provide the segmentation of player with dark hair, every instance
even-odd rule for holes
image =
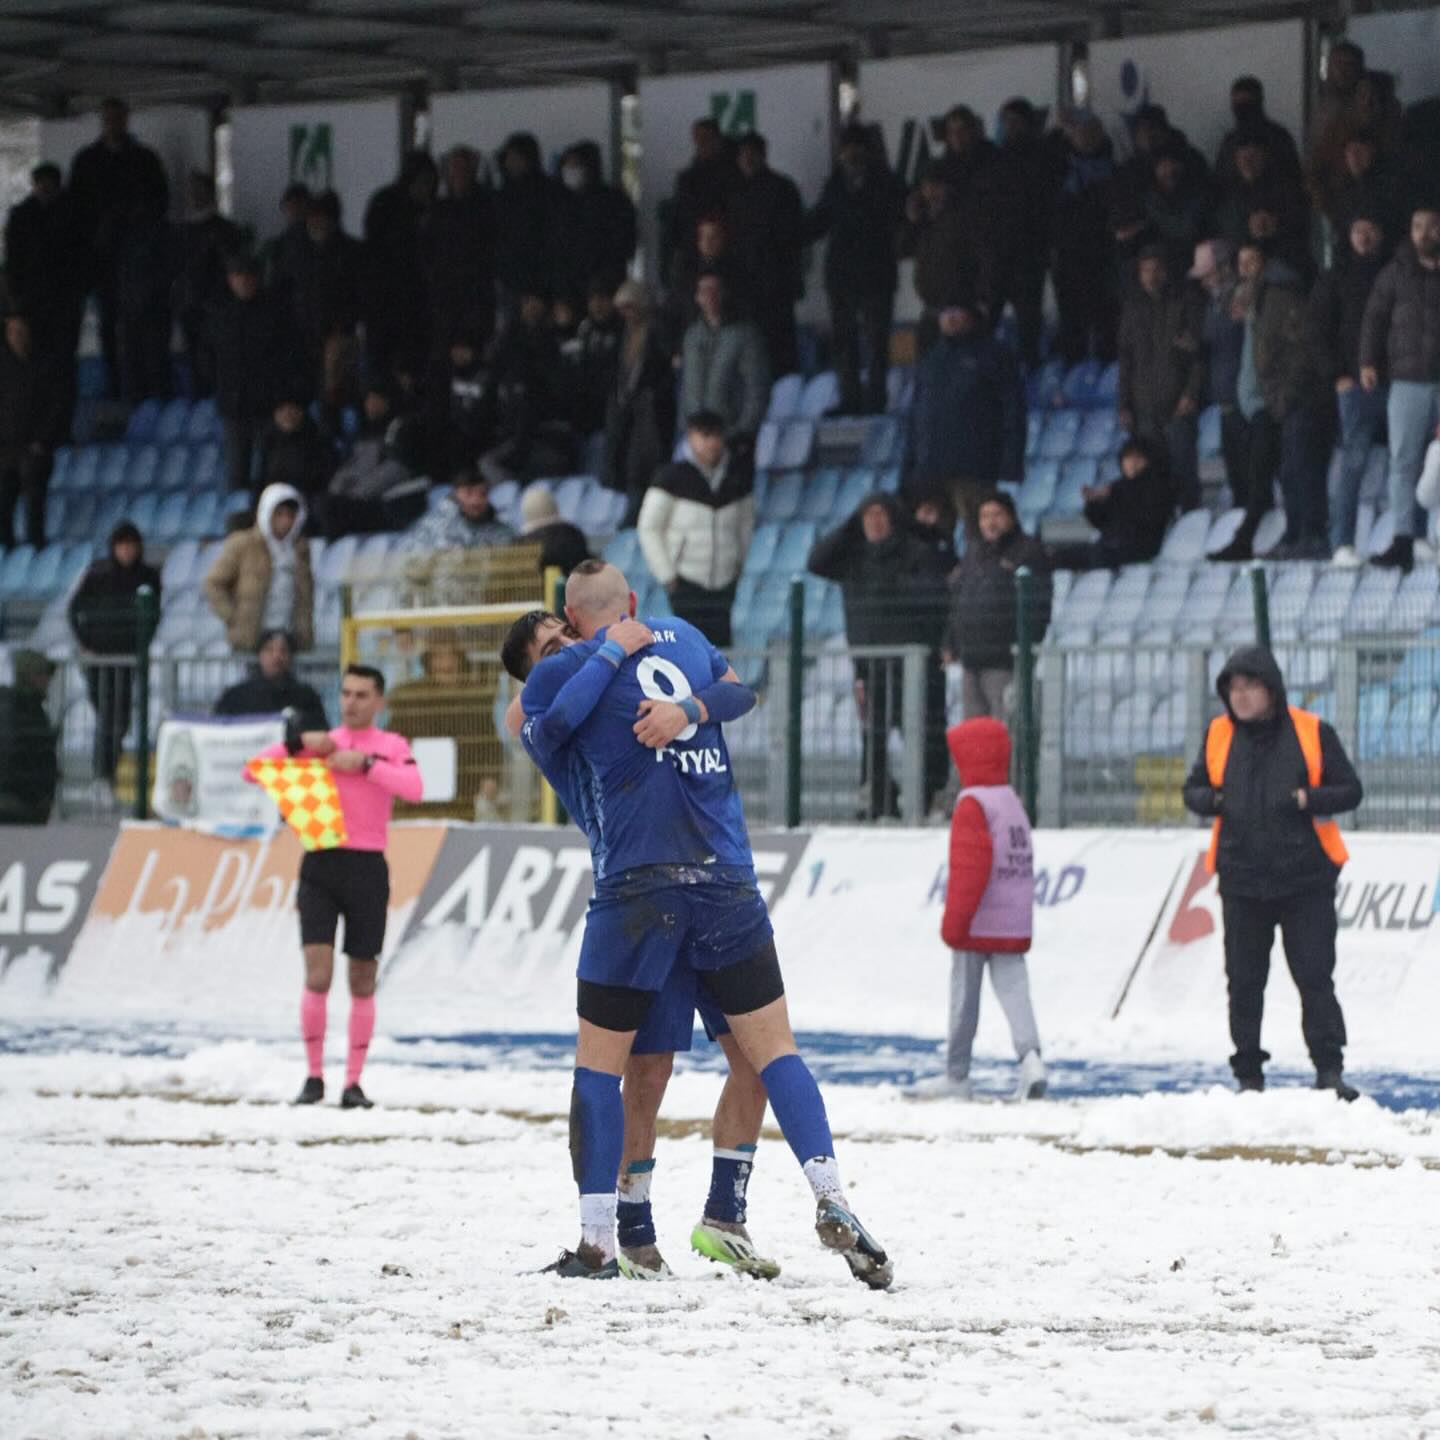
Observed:
[[[619,1181],[617,1262],[629,1278],[658,1279],[671,1274],[657,1247],[650,1191],[655,1163],[656,1120],[673,1067],[674,1053],[692,1048],[695,1013],[725,1055],[729,1069],[712,1121],[713,1160],[710,1189],[702,1217],[691,1233],[691,1247],[703,1256],[759,1278],[775,1278],[780,1266],[757,1251],[747,1229],[747,1192],[767,1103],[764,1087],[713,1002],[699,992],[696,974],[686,966],[675,966],[638,1033],[625,1067],[622,1090],[625,1119],[625,1144]],[[571,625],[553,612],[535,609],[515,621],[501,649],[502,664],[522,684],[538,661],[581,639]],[[583,783],[583,761],[567,750],[541,769],[570,814],[581,814],[576,788]],[[610,629],[618,643],[644,648],[652,639],[650,630],[634,620]],[[525,719],[518,694],[506,712],[506,727],[518,737]]]
[[[295,1104],[315,1104],[324,1098],[323,1055],[337,925],[343,917],[351,1004],[348,1033],[349,1049],[341,1108],[372,1108],[359,1083],[375,1022],[375,990],[387,919],[390,878],[384,852],[394,799],[418,804],[424,787],[407,740],[374,724],[384,705],[385,677],[375,668],[351,663],[344,672],[340,696],[341,725],[330,731],[309,731],[266,749],[260,758],[326,759],[335,782],[348,838],[339,847],[307,851],[300,866],[298,900],[305,975],[301,1006],[301,1027],[308,1063],[308,1076]]]
[[[613,565],[586,561],[567,582],[566,619],[585,638],[537,664],[523,694],[525,747],[543,768],[572,746],[583,768],[575,816],[590,837],[595,880],[578,970],[579,1035],[571,1112],[571,1150],[580,1198],[582,1240],[557,1266],[560,1273],[581,1276],[616,1275],[616,1178],[624,1147],[624,1112],[619,1081],[637,1034],[676,965],[695,970],[701,990],[720,1010],[766,1090],[770,1105],[812,1188],[817,1204],[816,1231],[824,1245],[841,1253],[858,1279],[875,1288],[889,1287],[893,1270],[884,1251],[854,1216],[841,1184],[823,1098],[794,1044],[768,912],[756,882],[748,835],[720,725],[752,708],[755,696],[694,626],[670,617],[649,626],[653,642],[634,654],[608,629],[633,616],[635,600],[624,577]]]

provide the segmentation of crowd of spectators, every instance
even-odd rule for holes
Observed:
[[[1387,439],[1394,541],[1375,563],[1408,569],[1426,550],[1414,489],[1440,407],[1440,160],[1408,137],[1393,89],[1346,43],[1335,44],[1303,144],[1266,112],[1261,82],[1244,75],[1229,90],[1233,123],[1211,161],[1152,103],[1137,110],[1124,159],[1093,112],[1070,110],[1052,125],[1023,97],[1001,107],[995,140],[969,106],[950,109],[913,190],[890,167],[879,128],[851,122],[838,135],[834,167],[813,204],[771,164],[765,136],[726,137],[712,118],[694,123],[693,155],[658,208],[657,289],[635,278],[637,212],[589,139],[569,145],[551,171],[532,134],[511,135],[492,172],[473,148],[408,155],[350,232],[337,194],[291,185],[280,199],[284,228],[262,247],[218,211],[211,177],[190,177],[184,223],[171,224],[164,167],[130,132],[123,102],[104,103],[99,138],[76,156],[68,179],[45,163],[6,223],[6,316],[0,354],[0,545],[12,545],[22,504],[30,543],[44,543],[46,478],[55,447],[70,436],[80,320],[93,294],[110,393],[129,404],[170,392],[172,328],[182,335],[191,393],[215,397],[229,487],[256,500],[207,577],[206,595],[239,652],[280,630],[303,650],[314,630],[305,537],[407,530],[405,548],[444,575],[443,554],[531,540],[565,569],[589,551],[544,490],[527,491],[519,536],[490,505],[494,485],[568,475],[587,465],[625,499],[647,563],[676,606],[724,644],[755,517],[755,446],[775,378],[799,368],[796,318],[812,245],[822,242],[838,415],[883,413],[901,259],[911,259],[920,308],[899,495],[873,495],[809,557],[812,572],[841,582],[852,644],[925,643],[936,657],[925,709],[943,703],[939,656],[961,662],[966,715],[1004,713],[1015,570],[1117,566],[1154,557],[1175,514],[1204,504],[1197,444],[1200,412],[1218,409],[1225,480],[1244,521],[1217,560],[1248,559],[1279,481],[1287,526],[1274,555],[1356,565],[1357,500],[1372,444]],[[1055,548],[1025,534],[1009,492],[1023,478],[1027,382],[1045,355],[1047,286],[1054,295],[1058,359],[1118,364],[1119,456],[1082,499],[1094,540]],[[132,594],[143,542],[117,531],[85,586]],[[868,754],[896,705],[892,675],[859,667]],[[871,765],[873,814],[894,808],[881,765]],[[926,783],[932,794],[946,772],[938,725]],[[102,774],[112,773],[116,723],[102,726]],[[129,710],[107,691],[96,711]]]

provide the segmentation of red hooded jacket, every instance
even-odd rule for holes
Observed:
[[[1031,938],[973,937],[969,931],[991,878],[994,857],[992,841],[984,810],[975,798],[962,796],[952,815],[947,890],[940,935],[949,949],[993,953],[1026,953],[1031,947]],[[963,787],[1008,785],[1012,743],[1004,723],[991,718],[975,718],[950,727],[946,739]]]

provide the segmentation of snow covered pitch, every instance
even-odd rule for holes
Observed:
[[[661,1243],[679,1277],[668,1285],[570,1282],[527,1274],[575,1237],[565,1133],[568,1073],[510,1057],[479,1069],[443,1065],[444,1053],[379,1041],[365,1081],[382,1108],[366,1113],[288,1107],[300,1074],[297,1045],[226,1042],[147,1057],[80,1049],[0,1053],[0,1434],[8,1440],[141,1437],[601,1437],[840,1437],[1333,1436],[1369,1440],[1440,1435],[1440,1132],[1434,1110],[1391,1110],[1291,1089],[1240,1098],[1216,1089],[1016,1106],[905,1101],[891,1084],[829,1084],[827,1096],[853,1201],[897,1261],[893,1293],[868,1293],[812,1238],[808,1192],[779,1136],[764,1140],[751,1189],[752,1232],[785,1267],[772,1285],[716,1273],[686,1251],[707,1185],[714,1074],[678,1073],[667,1104],[654,1190]]]

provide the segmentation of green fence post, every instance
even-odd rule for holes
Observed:
[[[1037,748],[1038,730],[1034,709],[1034,658],[1032,637],[1034,596],[1034,576],[1029,566],[1021,566],[1016,573],[1017,664],[1016,668],[1018,739],[1020,794],[1031,823],[1035,823],[1037,808]]]
[[[787,684],[786,771],[786,826],[796,829],[801,823],[802,772],[802,736],[805,590],[803,578],[795,575],[790,583]]]
[[[136,593],[136,642],[135,657],[136,671],[134,691],[136,708],[136,790],[134,808],[135,818],[142,821],[148,818],[150,763],[149,749],[150,645],[158,625],[158,601],[154,589],[148,585],[140,587]]]
[[[1266,573],[1262,566],[1256,564],[1251,571],[1252,595],[1257,644],[1267,649],[1271,649],[1271,632],[1268,602],[1268,589]]]

